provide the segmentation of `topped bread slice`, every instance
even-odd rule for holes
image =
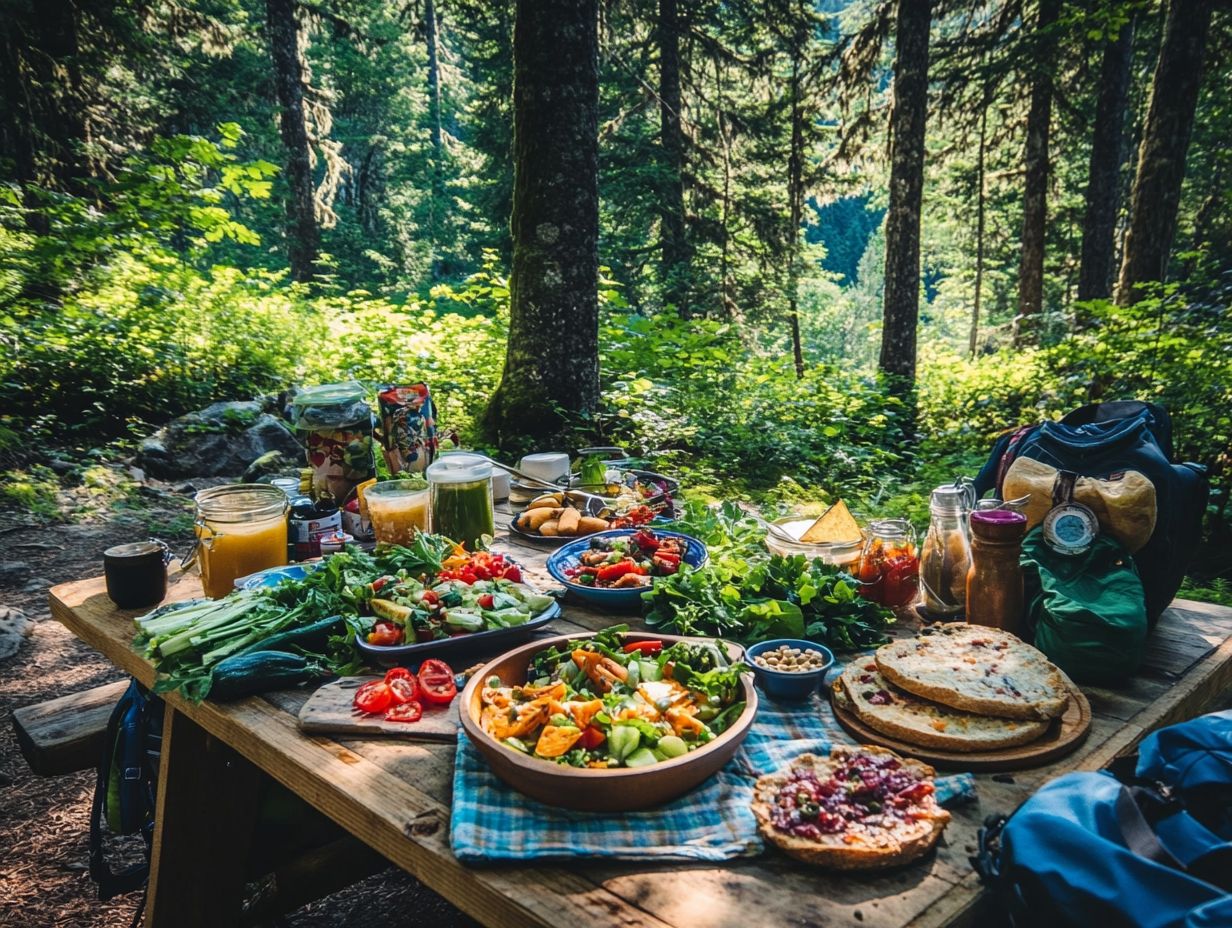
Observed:
[[[827,758],[805,753],[777,772],[757,779],[753,808],[762,836],[791,856],[808,863],[843,870],[879,868],[900,865],[920,857],[936,843],[951,816],[936,803],[932,767],[880,747],[836,745]]]
[[[961,711],[927,700],[894,686],[880,673],[872,657],[853,661],[833,684],[836,702],[851,712],[866,725],[888,737],[917,746],[956,752],[978,752],[999,750],[1027,743],[1041,737],[1049,728],[1049,721],[1009,719]]]
[[[921,697],[958,710],[1013,719],[1051,719],[1064,713],[1069,697],[1069,679],[1039,651],[1008,632],[959,622],[926,627],[918,638],[893,641],[876,651],[875,661],[880,672],[895,686]]]

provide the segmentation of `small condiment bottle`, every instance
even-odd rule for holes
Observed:
[[[118,545],[106,549],[103,554],[105,582],[109,598],[120,608],[127,609],[146,608],[157,604],[165,598],[167,591],[167,575],[166,568],[171,556],[170,550],[162,542],[151,540],[142,542]]]
[[[1023,624],[1024,606],[1024,582],[1020,561],[1021,543],[1026,531],[1027,519],[1023,514],[1007,509],[988,509],[972,511],[970,518],[972,563],[967,575],[966,598],[967,619],[969,623],[1001,629],[1021,637],[1025,631]]]

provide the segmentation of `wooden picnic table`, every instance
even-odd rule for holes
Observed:
[[[1076,752],[1054,764],[1011,774],[977,775],[978,800],[957,806],[938,851],[911,866],[875,875],[832,874],[813,870],[771,850],[759,858],[713,863],[546,861],[530,865],[465,866],[455,859],[448,840],[455,746],[391,740],[309,737],[298,731],[296,715],[308,691],[282,691],[227,704],[191,704],[172,693],[167,698],[146,928],[238,925],[247,839],[254,829],[260,772],[274,778],[353,835],[482,923],[493,928],[574,925],[601,928],[741,928],[760,925],[942,926],[978,923],[982,890],[966,858],[975,850],[977,831],[987,814],[1011,811],[1045,781],[1067,771],[1100,769],[1156,728],[1199,715],[1232,681],[1232,608],[1179,600],[1160,618],[1143,669],[1121,689],[1084,688],[1093,708],[1090,736]],[[50,591],[51,613],[75,634],[148,687],[155,679],[152,665],[131,648],[134,612],[117,610],[107,597],[102,577],[59,585]],[[543,568],[549,550],[509,537],[501,525],[494,548],[512,553],[524,564],[531,582],[553,585]],[[569,603],[545,635],[595,630],[625,619]],[[196,575],[173,577],[169,601],[201,595]]]

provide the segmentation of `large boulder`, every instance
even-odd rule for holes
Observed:
[[[270,452],[279,451],[288,461],[303,461],[303,450],[292,431],[283,420],[265,411],[259,402],[245,402],[217,402],[202,410],[177,418],[143,441],[136,457],[136,463],[149,475],[163,479],[172,479],[194,476],[239,476],[255,461]]]

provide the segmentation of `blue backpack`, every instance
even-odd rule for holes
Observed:
[[[1201,527],[1209,492],[1204,466],[1190,463],[1173,464],[1172,423],[1166,408],[1139,401],[1120,401],[1084,406],[1066,415],[1062,420],[1024,427],[1005,435],[995,443],[989,459],[974,482],[979,497],[994,488],[999,497],[1009,465],[1018,457],[1040,460],[1062,471],[1100,478],[1131,469],[1144,475],[1155,487],[1157,512],[1156,527],[1148,543],[1133,556],[1143,588],[1147,618],[1153,623],[1173,599],[1181,585],[1190,560],[1201,539]]]
[[[1232,925],[1232,709],[1159,730],[1143,740],[1135,763],[1131,757],[1118,773],[1068,773],[1046,784],[1007,820],[991,820],[980,833],[980,854],[971,860],[985,884],[993,889],[1015,928],[1077,926],[1081,928],[1215,928]]]

